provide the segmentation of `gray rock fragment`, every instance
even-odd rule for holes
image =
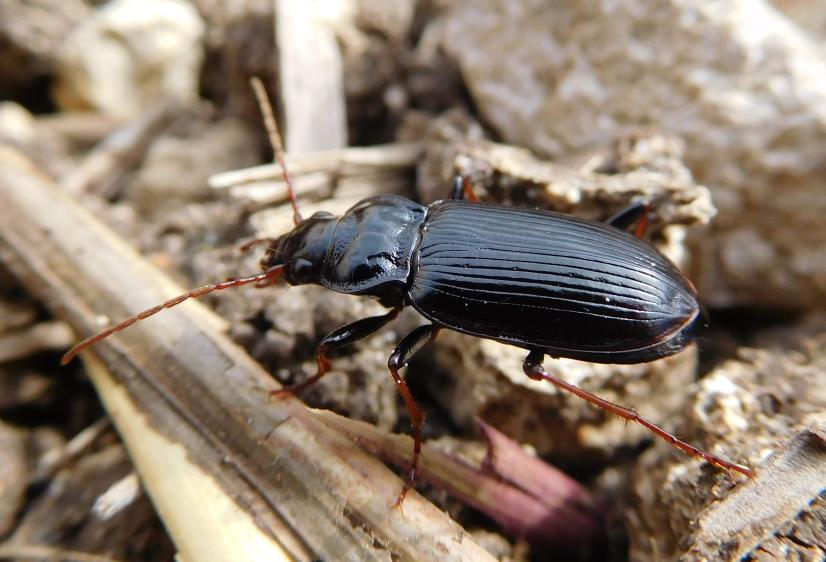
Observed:
[[[826,63],[822,50],[810,37],[761,0],[742,0],[724,3],[639,0],[612,3],[568,1],[549,3],[533,0],[482,0],[471,3],[456,3],[445,25],[444,45],[457,61],[482,116],[509,143],[525,146],[541,154],[557,157],[608,143],[639,128],[654,128],[680,136],[686,143],[686,162],[698,181],[710,187],[720,212],[709,235],[693,242],[700,257],[695,276],[707,302],[718,306],[755,303],[786,308],[826,305],[826,231],[821,227],[826,205],[823,195],[823,170],[826,165]]]

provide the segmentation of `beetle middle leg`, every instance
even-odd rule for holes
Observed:
[[[434,325],[426,325],[419,327],[402,339],[391,355],[388,361],[388,367],[407,408],[413,429],[414,443],[414,450],[408,477],[395,503],[397,507],[401,505],[407,493],[415,480],[422,443],[421,427],[424,420],[424,413],[415,401],[405,380],[399,373],[399,369],[407,365],[410,359],[426,345],[435,339],[440,329]]]
[[[323,338],[317,347],[316,352],[317,371],[315,375],[300,383],[269,392],[271,396],[279,396],[287,394],[294,394],[314,384],[331,370],[331,363],[327,353],[331,351],[364,338],[376,332],[397,317],[403,306],[396,306],[386,314],[362,319],[354,322],[335,330]]]
[[[626,230],[636,223],[634,234],[637,238],[642,238],[648,225],[651,206],[649,201],[640,201],[632,204],[617,213],[607,220],[606,223],[619,229]]]
[[[559,378],[547,372],[542,364],[545,353],[536,349],[529,352],[523,364],[523,369],[526,375],[534,380],[544,380],[593,404],[617,415],[629,421],[637,422],[654,434],[668,442],[677,448],[691,455],[701,458],[711,464],[749,476],[753,476],[751,470],[745,466],[728,461],[698,448],[678,438],[664,429],[638,414],[635,410],[621,406],[597,396]]]

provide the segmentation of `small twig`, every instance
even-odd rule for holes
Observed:
[[[0,363],[16,360],[29,356],[42,351],[50,351],[64,349],[73,343],[73,334],[68,325],[62,322],[54,321],[50,322],[42,322],[25,329],[0,335]]]
[[[412,174],[423,149],[420,143],[403,144],[399,143],[370,147],[350,148],[301,154],[289,154],[286,158],[296,193],[303,201],[327,198],[334,192],[336,198],[362,198],[381,193],[394,193],[409,195]],[[280,168],[275,165],[265,165],[217,174],[209,179],[209,185],[215,189],[229,189],[232,196],[242,198],[252,202],[253,207],[250,212],[286,202],[289,198],[287,187],[280,175]]]
[[[99,142],[104,138],[112,133],[123,123],[111,116],[101,112],[62,112],[36,116],[36,128],[39,134],[48,135],[58,135],[75,144],[88,146]]]
[[[341,177],[378,171],[410,171],[416,165],[424,149],[422,143],[396,143],[367,147],[356,147],[304,153],[291,153],[286,156],[286,162],[293,176],[316,172],[334,173]],[[268,164],[213,175],[209,179],[209,184],[212,188],[221,189],[267,180],[276,180],[280,178],[280,168],[275,164]]]
[[[134,121],[117,130],[106,138],[87,154],[85,158],[75,170],[62,179],[61,184],[68,192],[76,195],[83,192],[90,192],[107,198],[115,195],[113,190],[120,178],[140,161],[153,139],[167,127],[176,114],[174,102],[156,104]]]
[[[21,545],[9,543],[0,545],[0,559],[16,559],[37,560],[59,562],[123,562],[120,560],[103,555],[82,552],[41,545]]]
[[[35,470],[34,481],[41,481],[47,479],[72,459],[76,457],[84,451],[92,444],[112,425],[109,417],[102,417],[81,431],[61,447],[51,449],[42,455]]]

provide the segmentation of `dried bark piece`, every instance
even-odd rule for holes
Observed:
[[[821,524],[826,518],[826,415],[815,415],[805,422],[802,431],[783,443],[771,457],[760,465],[759,472],[754,479],[743,484],[722,500],[699,514],[694,532],[686,539],[691,547],[679,558],[683,562],[690,562],[711,559],[731,561],[741,560],[747,556],[760,559],[760,551],[781,553],[795,550],[800,558],[821,557],[826,553],[826,528]]]
[[[826,535],[820,522],[825,516],[821,495],[826,487],[826,454],[823,443],[823,413],[826,409],[826,388],[823,322],[803,322],[795,331],[784,330],[784,338],[771,337],[771,347],[740,350],[738,359],[725,362],[691,388],[691,409],[684,415],[680,433],[710,450],[744,461],[755,469],[755,479],[741,482],[676,455],[661,445],[644,455],[634,477],[633,496],[628,520],[632,559],[643,561],[683,557],[687,560],[699,560],[718,547],[725,559],[738,560],[744,554],[755,556],[762,548],[795,554],[805,559],[811,546],[823,543]],[[798,535],[809,539],[797,540]]]
[[[5,536],[13,527],[16,523],[19,510],[23,507],[28,478],[29,464],[26,457],[25,433],[0,421],[0,537]]]

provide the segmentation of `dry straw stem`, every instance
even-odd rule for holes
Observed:
[[[447,491],[453,496],[485,513],[515,536],[528,540],[535,547],[573,558],[602,539],[604,508],[580,484],[539,459],[527,455],[518,444],[485,423],[476,420],[488,444],[488,456],[485,463],[477,465],[457,456],[426,445],[422,449],[419,477]],[[336,428],[366,449],[399,466],[407,466],[412,443],[409,436],[390,435],[367,423],[348,419],[328,411],[316,411],[315,415],[329,425]]]
[[[277,386],[270,376],[219,331],[215,317],[199,303],[186,303],[107,340],[84,354],[92,379],[125,442],[148,491],[185,561],[231,560],[492,560],[458,525],[415,493],[410,493],[401,512],[391,507],[403,483],[389,469],[312,415],[300,401],[290,398],[268,402],[268,392]],[[100,329],[100,314],[108,321],[123,318],[182,292],[78,204],[16,150],[0,146],[0,257],[26,288],[84,336]]]
[[[419,143],[394,143],[367,147],[357,147],[300,153],[285,154],[286,161],[291,176],[298,176],[309,172],[322,171],[344,177],[362,172],[371,172],[377,169],[385,169],[389,171],[396,169],[409,170],[413,168],[423,153],[423,145]],[[218,189],[232,187],[257,181],[270,180],[280,180],[282,171],[277,163],[263,165],[226,172],[212,176],[209,181],[211,187]]]
[[[178,105],[170,101],[162,101],[145,112],[135,120],[114,131],[88,153],[80,164],[69,174],[61,179],[61,184],[69,193],[76,194],[87,192],[92,192],[104,197],[112,197],[119,179],[139,162],[153,140],[174,121],[181,109]]]
[[[409,179],[423,152],[423,145],[419,143],[394,143],[367,147],[353,147],[313,152],[285,154],[286,164],[295,185],[296,194],[303,198],[309,194],[320,193],[327,195],[335,188],[337,196],[365,196],[380,193],[396,192],[409,183]],[[216,174],[209,179],[210,186],[216,189],[230,189],[232,194],[265,203],[283,202],[287,200],[287,189],[282,179],[280,167],[276,164],[269,164]]]
[[[342,25],[347,19],[349,3],[343,0],[273,0],[274,22],[280,91],[278,96],[283,106],[283,114],[287,116],[285,144],[290,151],[303,152],[343,147],[347,145],[347,123],[342,54],[338,43],[336,27]]]

